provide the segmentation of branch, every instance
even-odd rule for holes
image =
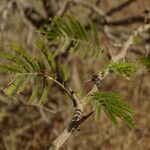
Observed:
[[[48,19],[47,18],[43,18],[33,7],[28,7],[26,8],[22,8],[22,12],[24,13],[24,18],[29,22],[30,22],[31,25],[36,28],[39,28],[44,24],[48,22]]]
[[[63,85],[55,79],[47,75],[41,75],[45,77],[49,80],[53,81],[54,82],[64,90],[68,95],[71,99],[73,103],[73,106],[76,107],[77,107],[77,102],[75,101],[77,101],[75,96],[74,95],[73,89],[72,91],[71,88],[66,86],[65,84],[65,86]]]
[[[116,6],[112,8],[105,13],[108,15],[112,15],[112,14],[117,12],[128,6],[132,3],[138,0],[127,0],[123,2],[117,6]]]
[[[124,25],[128,25],[136,23],[143,23],[145,20],[145,16],[143,15],[139,15],[137,16],[133,16],[121,19],[115,20],[107,21],[103,23],[99,21],[97,21],[103,25],[110,25],[117,26]],[[149,19],[148,17],[147,22],[150,22],[150,18]]]
[[[9,11],[15,8],[16,4],[14,0],[10,1],[9,0],[6,4],[5,6],[4,4],[4,6],[0,8],[0,16],[1,18],[0,29],[3,30],[5,26],[4,25],[5,20],[7,20],[8,16],[10,13]]]
[[[112,58],[112,61],[116,62],[122,60],[120,59],[124,59],[126,55],[127,51],[130,46],[131,45],[132,45],[134,41],[134,37],[135,37],[142,32],[143,32],[150,29],[150,24],[147,24],[143,26],[138,28],[129,36],[127,40],[122,47],[122,48],[119,54]]]
[[[67,0],[64,2],[63,3],[60,10],[57,12],[57,16],[63,16],[63,15],[66,11],[68,9],[69,3]]]
[[[112,9],[107,12],[105,12],[101,9],[95,5],[91,4],[90,2],[79,0],[68,0],[68,4],[70,2],[77,4],[83,5],[85,7],[89,8],[94,12],[98,15],[97,16],[94,20],[94,22],[95,22],[102,25],[112,25],[116,26],[125,25],[129,25],[135,23],[143,23],[145,20],[145,15],[139,15],[125,18],[116,20],[109,16],[110,14],[115,12],[125,7],[126,6],[127,6],[133,2],[137,0],[128,0],[120,5]],[[150,18],[148,18],[147,22],[149,22],[150,20]]]
[[[73,123],[71,120],[71,122],[65,130],[55,139],[52,143],[48,145],[47,150],[58,150],[66,141],[69,137],[75,130],[76,129],[86,120],[94,113],[93,111],[91,112],[85,116],[83,116],[80,120]]]
[[[78,100],[76,96],[74,93],[74,97],[76,102],[76,106],[74,112],[74,114],[71,121],[68,125],[66,129],[50,144],[49,145],[47,149],[50,150],[58,150],[66,141],[70,136],[78,127],[80,125],[94,113],[93,111],[88,114],[85,116],[83,116],[83,103],[80,102],[79,99]],[[87,94],[90,94],[98,90],[96,86],[94,84],[93,89]],[[82,101],[85,101],[86,97],[85,98],[84,97]],[[94,82],[97,84],[95,81]]]
[[[55,11],[54,13],[53,7],[51,1],[52,0],[41,0],[45,11],[47,15],[47,19],[48,18],[55,16]]]
[[[48,19],[47,18],[43,18],[33,7],[30,7],[32,6],[24,8],[22,4],[19,0],[14,0],[16,4],[20,14],[22,20],[24,24],[28,26],[30,29],[33,28],[39,28],[44,24],[48,22]]]
[[[103,20],[99,17],[101,16],[98,16],[94,18],[93,19],[94,22],[98,24],[104,25],[108,25],[119,26],[128,25],[136,23],[144,23],[145,21],[145,19],[147,19],[146,22],[149,23],[150,21],[150,17],[145,18],[147,17],[150,12],[150,10],[148,9],[146,9],[140,13],[138,14],[140,15],[125,17],[127,18],[116,19],[118,20],[112,19],[112,18],[108,20],[109,19],[105,19]],[[106,11],[105,17],[106,16],[108,16]]]
[[[83,5],[85,7],[89,8],[93,11],[98,15],[100,20],[101,20],[101,22],[111,21],[112,19],[112,18],[108,16],[105,12],[95,5],[94,5],[91,3],[86,1],[80,0],[68,0],[68,2],[71,2],[77,4]]]
[[[77,98],[76,101],[77,105],[75,109],[74,114],[71,121],[67,127],[51,144],[50,143],[47,149],[50,150],[58,150],[66,141],[72,133],[76,130],[79,125],[80,120],[82,119],[83,107]]]

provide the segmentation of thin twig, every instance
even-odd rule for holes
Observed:
[[[61,16],[59,17],[63,16],[63,15],[66,11],[68,8],[69,4],[68,0],[66,0],[62,5],[60,10],[57,12],[57,16]]]
[[[86,7],[91,9],[92,10],[100,17],[101,15],[101,19],[104,19],[103,22],[110,21],[113,19],[109,16],[101,9],[95,5],[94,5],[91,3],[86,1],[80,0],[68,0],[68,2],[70,2],[82,5]]]
[[[76,108],[77,103],[76,105],[76,101],[72,93],[62,84],[55,79],[47,75],[44,75],[47,79],[53,81],[54,82],[62,88],[69,96],[72,100],[74,108],[75,106]]]
[[[127,0],[122,2],[121,1],[121,5],[120,3],[119,5],[112,8],[105,13],[108,15],[112,15],[112,14],[117,12],[128,6],[132,3],[138,0]]]
[[[54,9],[53,11],[53,6],[50,0],[41,0],[42,3],[45,11],[47,15],[47,18],[53,17],[55,14]]]
[[[146,30],[150,29],[150,24],[147,24],[143,26],[136,29],[129,37],[125,43],[124,43],[122,48],[119,54],[112,58],[113,61],[116,62],[122,59],[124,59],[128,49],[130,46],[131,45],[132,45],[134,41],[134,37],[141,33],[142,32],[146,31]]]

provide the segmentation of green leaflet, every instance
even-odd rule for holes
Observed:
[[[88,19],[90,20],[88,21],[90,26],[91,26],[92,32],[93,30],[93,34],[94,40],[96,45],[99,46],[100,44],[98,33],[96,28],[92,20]]]
[[[111,121],[114,127],[118,127],[118,122],[115,115],[114,116],[114,112],[112,112],[112,109],[108,106],[106,105],[104,108],[104,110],[106,114]]]
[[[100,115],[102,106],[101,103],[95,102],[94,105],[93,109],[95,112],[95,120],[98,121],[100,120]]]
[[[36,77],[34,81],[35,82],[32,90],[32,93],[28,102],[28,104],[31,104],[37,97],[40,89],[41,83],[41,77],[37,76]]]
[[[30,54],[29,54],[24,50],[20,47],[15,44],[16,43],[11,43],[10,45],[9,43],[9,48],[17,53],[22,57],[23,57],[26,62],[34,69],[32,70],[36,70],[37,68],[36,69],[36,64],[34,62],[34,58],[32,58]]]
[[[34,57],[35,67],[36,65],[36,70],[40,73],[44,73],[46,68],[46,67],[44,63],[41,59],[40,57],[36,57],[35,59]]]
[[[43,105],[47,102],[48,96],[48,81],[46,80],[45,79],[43,92],[41,98],[39,102],[39,106],[42,105]]]
[[[18,57],[9,53],[7,53],[0,51],[0,58],[4,59],[9,60],[15,63],[20,67],[20,66],[24,69],[28,71],[29,70],[29,66],[22,60]]]
[[[18,88],[17,90],[17,94],[20,94],[23,90],[24,92],[24,88],[25,89],[27,85],[30,81],[32,77],[32,75],[28,74],[30,75],[24,75],[22,81],[20,82],[22,82]]]
[[[81,39],[86,40],[84,41],[88,40],[87,32],[86,31],[82,24],[73,16],[71,15],[66,15],[67,19],[68,17],[69,23],[74,32],[74,38]]]
[[[68,73],[67,66],[63,65],[61,68],[61,73],[60,71],[61,75],[61,76],[63,80],[63,82],[67,81],[69,76]]]
[[[45,57],[49,65],[51,70],[53,71],[51,72],[54,72],[56,68],[56,65],[53,57],[50,51],[49,52],[43,41],[41,40],[39,40],[35,42],[35,44],[41,51]]]
[[[0,65],[0,72],[5,72],[16,73],[20,73],[24,71],[23,69],[19,67],[14,65],[10,65],[6,64],[7,65]]]
[[[129,128],[133,129],[135,127],[134,122],[132,117],[130,116],[124,111],[119,108],[113,107],[112,109],[113,113],[125,122],[129,127]]]
[[[17,94],[21,93],[25,88],[28,83],[31,79],[32,75],[28,74],[30,75],[16,75],[13,80],[9,87],[6,89],[5,90],[5,94],[10,95],[15,94],[13,93],[17,92]]]
[[[65,35],[61,38],[60,39],[58,46],[53,55],[53,57],[55,57],[59,54],[65,50],[66,50],[67,46],[68,48],[69,42],[70,42],[65,33],[61,33]]]
[[[48,61],[51,68],[52,72],[55,72],[56,66],[56,64],[54,58],[50,53],[48,56]]]
[[[4,91],[6,95],[10,95],[14,94],[17,90],[18,88],[22,83],[23,76],[16,76],[13,80],[9,87],[6,89],[4,90],[6,91]]]
[[[38,39],[35,43],[36,47],[40,49],[44,55],[46,59],[47,57],[48,59],[48,50],[43,41],[39,39],[39,41]]]
[[[84,109],[92,100],[92,97],[90,96],[85,96],[83,101],[83,105]],[[94,108],[95,108],[95,107],[94,106]]]
[[[114,100],[116,99],[110,100],[111,99],[107,100],[107,103],[111,105],[119,108],[129,112],[131,113],[134,112],[133,108],[123,101],[119,100]]]

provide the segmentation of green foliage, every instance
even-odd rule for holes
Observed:
[[[11,95],[15,93],[19,94],[24,91],[30,81],[33,83],[32,92],[28,102],[30,104],[37,99],[40,105],[47,103],[49,87],[48,83],[48,79],[56,83],[60,86],[65,90],[64,82],[68,81],[68,72],[67,67],[63,64],[61,64],[60,69],[60,74],[63,80],[62,84],[57,80],[56,65],[56,59],[58,54],[65,52],[70,53],[68,52],[80,53],[80,55],[85,56],[90,53],[95,57],[99,54],[100,50],[100,43],[97,31],[93,23],[89,20],[89,24],[92,30],[92,36],[89,36],[85,28],[74,16],[70,15],[66,15],[63,17],[56,17],[52,20],[51,25],[46,25],[41,31],[48,40],[49,45],[45,45],[44,40],[39,40],[34,44],[39,48],[45,59],[40,55],[34,57],[27,51],[23,49],[19,46],[13,43],[9,45],[10,52],[0,52],[0,58],[5,60],[5,63],[0,64],[0,72],[6,72],[11,73],[13,78],[11,83],[9,85],[5,90],[6,95]],[[113,93],[105,92],[94,92],[93,94],[89,94],[85,99],[84,106],[88,105],[91,101],[93,104],[93,110],[95,113],[95,119],[99,121],[101,110],[105,110],[104,111],[115,127],[118,126],[118,122],[117,117],[123,120],[130,128],[134,127],[133,119],[130,117],[129,113],[133,113],[133,109],[126,103],[122,99],[119,95]],[[104,70],[113,73],[117,73],[122,75],[127,78],[134,74],[137,70],[137,66],[133,64],[126,62],[120,62],[118,63],[110,63],[106,66]],[[49,66],[50,70],[47,69],[47,65]]]
[[[12,81],[5,91],[6,95],[11,95],[15,93],[19,94],[24,91],[30,81],[34,83],[31,96],[30,95],[29,103],[33,102],[39,96],[39,104],[43,104],[46,102],[48,93],[48,84],[46,79],[45,78],[49,72],[54,80],[57,79],[56,74],[56,61],[55,57],[66,49],[69,52],[73,51],[74,52],[79,52],[86,55],[89,49],[95,56],[99,53],[95,52],[99,50],[99,42],[98,33],[93,23],[90,20],[89,23],[93,32],[93,39],[89,37],[87,32],[85,28],[74,16],[70,15],[66,15],[63,17],[53,17],[51,24],[46,26],[42,29],[42,33],[48,38],[48,45],[46,45],[43,39],[39,39],[39,40],[35,42],[36,47],[38,47],[46,59],[44,61],[41,56],[35,56],[31,55],[28,51],[19,46],[14,43],[10,43],[8,47],[9,47],[9,52],[4,52],[0,51],[0,58],[6,61],[0,65],[0,72],[8,72],[13,75]],[[68,81],[68,71],[66,66],[62,64],[60,71],[60,75],[62,76],[63,82]],[[43,85],[44,82],[43,91],[41,96],[40,86]],[[47,68],[47,64],[49,65],[50,71]],[[60,82],[55,82],[57,83],[63,87]],[[49,50],[51,48],[54,50]]]
[[[89,24],[93,32],[93,41],[92,41],[94,44],[93,52],[92,53],[95,59],[99,54],[100,52],[103,53],[103,51],[102,49],[101,51],[97,49],[100,47],[100,41],[97,30],[94,24],[91,20],[89,20]]]
[[[67,81],[69,77],[67,67],[66,65],[62,65],[61,69],[61,73],[60,71],[63,82]]]
[[[30,74],[26,76],[26,75],[23,76],[20,86],[18,86],[17,93],[18,94],[19,94],[24,91],[27,85],[30,81],[32,77],[32,75]]]
[[[24,62],[22,59],[12,54],[8,53],[7,53],[0,51],[0,58],[3,59],[4,59],[16,64],[26,70],[29,70],[29,66],[25,63]]]
[[[5,92],[7,95],[11,95],[16,93],[18,94],[24,91],[30,81],[33,80],[34,84],[33,89],[29,102],[30,103],[35,100],[38,95],[40,92],[40,87],[44,81],[43,75],[44,77],[46,70],[46,66],[40,57],[34,57],[25,50],[13,43],[9,45],[10,51],[10,52],[13,51],[16,53],[0,52],[0,58],[5,60],[7,61],[0,65],[0,71],[3,72],[8,72],[12,74],[13,74],[13,78],[11,82],[7,88],[6,87]],[[43,102],[45,97],[43,95],[42,100]]]
[[[116,73],[121,75],[127,78],[127,79],[136,73],[137,69],[137,66],[135,64],[127,62],[118,62],[114,63],[112,62],[108,64],[105,69],[109,69],[107,70],[111,73]]]
[[[15,93],[22,83],[23,76],[22,78],[22,76],[15,76],[12,81],[10,85],[6,90],[5,88],[5,94],[10,95],[11,95]]]
[[[39,40],[35,42],[36,47],[38,47],[41,51],[45,57],[45,58],[47,61],[52,72],[55,72],[56,66],[55,62],[54,57],[48,49],[45,44],[43,40]]]
[[[32,91],[32,93],[28,102],[30,105],[35,99],[36,101],[37,96],[38,98],[39,91],[41,84],[41,78],[38,76],[37,75],[34,81],[34,85]]]
[[[57,49],[55,50],[54,55],[55,56],[59,53],[63,51],[65,50],[63,49],[68,49],[68,52],[78,52],[84,56],[88,54],[90,51],[95,57],[100,51],[100,46],[98,34],[94,25],[91,21],[89,23],[93,32],[93,39],[91,40],[85,28],[79,21],[77,18],[71,15],[66,15],[63,17],[55,17],[52,21],[51,25],[45,25],[41,30],[41,31],[49,41],[49,45],[57,45]]]
[[[150,56],[146,56],[148,57],[143,57],[139,59],[142,64],[146,66],[147,69],[150,69]]]
[[[90,25],[93,32],[93,35],[94,41],[97,46],[101,45],[100,44],[99,38],[97,30],[95,26],[91,20],[89,20],[89,25]]]
[[[36,70],[36,63],[34,63],[34,58],[30,56],[32,55],[29,54],[19,46],[14,43],[13,43],[9,44],[9,46],[10,50],[15,51],[18,55],[19,53],[19,57],[20,55],[22,59],[23,58],[26,62],[28,64],[35,70]]]
[[[111,121],[114,126],[117,127],[118,125],[117,117],[118,117],[124,121],[130,128],[132,128],[134,127],[134,123],[132,117],[128,114],[133,112],[133,108],[127,104],[127,103],[123,101],[121,96],[117,94],[109,92],[95,92],[89,96],[87,97],[89,98],[85,99],[85,102],[84,102],[87,106],[90,102],[94,103],[93,110],[94,112],[95,110],[95,116],[96,120],[99,120],[100,116],[101,109],[103,109],[106,114]]]
[[[4,64],[5,65],[0,65],[0,72],[4,72],[15,73],[19,73],[23,72],[23,69],[18,66],[14,65]]]
[[[44,82],[43,88],[43,92],[41,98],[39,102],[39,105],[43,105],[47,102],[48,92],[48,81],[46,79]]]

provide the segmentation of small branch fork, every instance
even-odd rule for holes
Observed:
[[[146,31],[150,29],[150,24],[146,24],[143,26],[138,28],[129,36],[127,40],[123,45],[121,50],[119,54],[114,57],[112,55],[112,61],[114,61],[115,62],[125,58],[127,51],[129,48],[134,42],[134,37],[141,33],[142,32]]]
[[[68,88],[69,90],[70,91],[66,93],[70,96],[70,92],[71,93],[74,100],[74,102],[73,100],[75,111],[74,109],[74,114],[71,121],[68,125],[66,129],[50,144],[48,145],[47,150],[58,150],[65,142],[74,131],[86,120],[94,113],[93,111],[88,114],[84,116],[83,115],[83,103],[80,102],[78,98],[77,98],[75,94],[71,89],[72,88]],[[96,88],[92,88],[95,89],[90,92],[92,92],[96,90],[97,92],[97,87],[99,84],[100,82],[100,78],[99,80],[98,75],[93,75],[92,79],[93,85]]]
[[[88,114],[80,118],[78,121],[72,120],[66,129],[55,139],[52,143],[47,146],[47,150],[58,150],[66,141],[73,132],[77,129],[78,129],[79,126],[93,114],[94,113],[93,111]],[[79,111],[78,109],[77,112]]]

